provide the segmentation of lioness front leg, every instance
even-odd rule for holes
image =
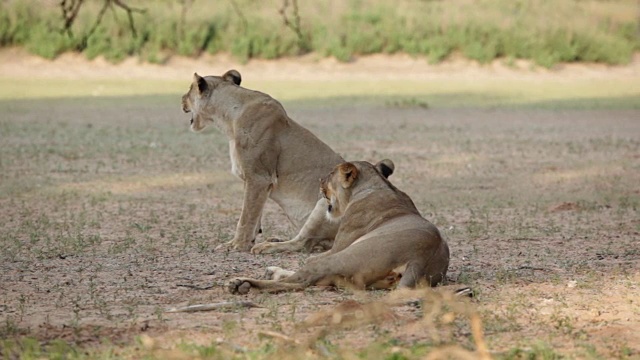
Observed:
[[[256,236],[261,218],[263,208],[269,195],[271,185],[269,181],[261,180],[255,181],[245,180],[244,195],[242,211],[236,230],[234,238],[227,244],[234,249],[242,251],[249,251]]]
[[[283,252],[294,252],[301,251],[306,248],[311,251],[314,244],[319,244],[323,242],[332,243],[340,223],[329,222],[326,217],[326,202],[321,198],[316,204],[313,210],[297,235],[291,240],[283,242],[272,242],[268,241],[257,244],[250,250],[254,254],[261,254]]]

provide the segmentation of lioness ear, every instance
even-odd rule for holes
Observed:
[[[389,159],[384,159],[377,163],[375,166],[378,172],[386,178],[393,174],[395,167],[394,163]]]
[[[194,73],[194,82],[197,84],[199,92],[202,93],[206,92],[208,88],[208,85],[205,79],[197,74],[198,73]]]
[[[354,164],[348,162],[342,164],[338,166],[339,168],[339,180],[343,188],[349,188],[358,177],[358,170]]]
[[[239,86],[241,82],[241,76],[239,72],[235,70],[229,70],[222,76],[223,80],[231,82],[235,83],[234,84]]]

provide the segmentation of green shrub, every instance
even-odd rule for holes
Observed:
[[[11,24],[10,20],[9,15],[1,6],[0,8],[0,46],[4,46],[10,44],[12,39],[11,30]]]
[[[148,61],[162,63],[171,55],[197,56],[205,52],[212,54],[228,51],[243,62],[255,57],[270,59],[301,54],[309,51],[347,61],[358,55],[402,52],[426,57],[431,64],[443,61],[453,52],[458,52],[471,59],[486,63],[501,57],[530,59],[542,66],[550,67],[559,62],[589,61],[613,64],[629,63],[634,51],[640,50],[634,0],[621,0],[615,4],[594,0],[570,0],[553,2],[546,0],[516,1],[512,0],[436,1],[406,0],[392,3],[382,0],[353,0],[337,6],[331,1],[298,2],[302,37],[294,31],[295,16],[290,8],[286,11],[291,25],[286,26],[279,11],[282,2],[275,0],[236,0],[237,8],[227,1],[195,2],[184,13],[179,2],[168,0],[139,0],[136,6],[146,8],[146,13],[133,13],[137,36],[133,36],[126,12],[116,8],[105,13],[101,23],[88,37],[101,7],[101,2],[86,2],[69,34],[62,31],[63,26],[57,3],[43,4],[35,0],[0,2],[0,46],[23,46],[30,52],[49,58],[70,50],[81,51],[90,59],[100,55],[111,61],[119,61],[128,56],[138,56]]]
[[[28,39],[25,44],[26,49],[30,52],[44,58],[51,59],[73,48],[73,42],[68,36],[57,31],[46,25],[40,25],[32,28]]]
[[[123,29],[112,28],[108,28],[100,26],[91,37],[88,38],[84,53],[90,60],[101,55],[110,62],[118,62],[123,60],[127,57],[136,53],[136,39],[129,36],[122,36]]]
[[[486,63],[502,55],[501,48],[501,39],[500,30],[494,27],[490,24],[485,25],[472,22],[466,26],[454,30],[455,41],[462,52],[467,58],[479,61],[481,63]]]

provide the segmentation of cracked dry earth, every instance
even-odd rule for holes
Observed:
[[[272,331],[299,342],[320,337],[342,349],[359,349],[377,341],[404,346],[419,344],[474,346],[470,325],[463,315],[452,318],[436,301],[396,306],[371,316],[373,324],[354,325],[319,335],[317,327],[295,327],[334,309],[381,301],[390,295],[385,292],[354,293],[343,290],[312,289],[299,293],[230,295],[223,284],[235,276],[260,276],[268,265],[295,269],[305,262],[306,254],[255,255],[214,250],[217,245],[232,238],[241,205],[242,184],[231,175],[225,138],[213,130],[198,135],[188,132],[175,97],[135,99],[49,100],[3,103],[0,190],[0,322],[2,338],[30,336],[45,342],[59,338],[89,346],[132,344],[137,335],[148,334],[157,346],[170,348],[183,339],[200,344],[216,341],[235,348],[252,349],[274,339],[259,334]],[[292,118],[303,124],[348,159],[393,159],[397,168],[390,181],[410,195],[423,215],[436,224],[447,237],[452,253],[450,278],[474,288],[477,296],[467,305],[480,314],[488,347],[495,354],[543,341],[562,353],[578,356],[592,352],[607,357],[640,354],[640,185],[640,113],[636,110],[441,109],[371,105],[299,105],[285,104]],[[295,233],[276,204],[268,203],[263,222],[264,236],[289,237]],[[249,300],[260,307],[192,313],[164,313],[174,306]],[[430,316],[429,327],[420,321]]]

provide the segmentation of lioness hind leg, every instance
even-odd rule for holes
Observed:
[[[307,286],[300,283],[288,283],[280,281],[268,280],[260,280],[248,278],[237,278],[227,282],[227,289],[232,294],[247,294],[252,287],[260,290],[276,293],[274,292],[301,290]]]

